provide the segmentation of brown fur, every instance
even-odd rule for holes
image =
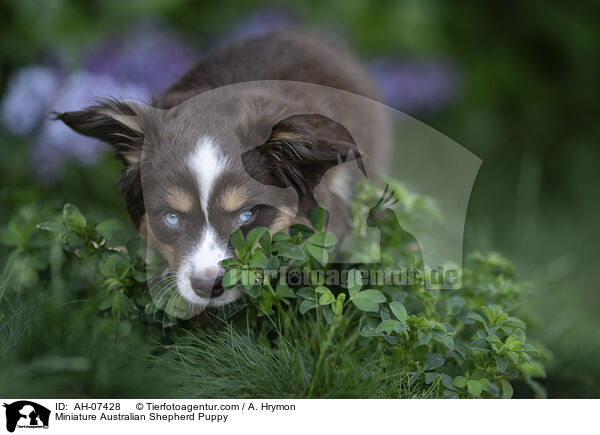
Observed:
[[[222,194],[221,197],[221,204],[224,209],[231,212],[236,211],[241,209],[248,198],[248,193],[246,189],[242,186],[235,186],[227,188]]]
[[[169,187],[165,195],[167,201],[173,209],[173,210],[185,213],[188,213],[192,211],[194,205],[194,201],[193,196],[186,191],[178,187]]]

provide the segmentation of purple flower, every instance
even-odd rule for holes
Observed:
[[[2,101],[0,116],[2,124],[10,133],[21,136],[31,133],[37,126],[45,114],[59,87],[59,81],[58,74],[51,69],[43,66],[34,65],[19,71],[9,80],[6,93]]]
[[[459,77],[455,66],[448,61],[432,60],[408,60],[402,61],[381,60],[371,62],[370,67],[371,72],[378,82],[386,103],[395,108],[410,114],[439,111],[451,101],[459,93]]]
[[[235,41],[268,33],[272,31],[285,28],[291,26],[294,21],[291,14],[287,9],[279,7],[280,8],[270,8],[260,9],[251,14],[234,24],[229,32],[223,37],[219,39],[218,48]]]
[[[45,119],[42,124],[37,137],[33,158],[37,172],[42,179],[53,179],[66,159],[72,159],[81,164],[91,164],[95,162],[100,154],[106,150],[106,146],[96,139],[83,136],[75,132],[61,122]],[[97,99],[106,97],[132,99],[148,102],[149,98],[149,92],[146,88],[131,84],[123,84],[110,77],[79,71],[71,75],[62,86],[55,100],[51,105],[50,109],[60,112],[65,111],[79,110],[94,103]]]
[[[41,66],[33,66],[20,71],[9,80],[7,92],[0,106],[0,120],[7,130],[16,135],[30,135],[35,138],[33,160],[39,177],[48,180],[54,178],[65,160],[70,159],[82,164],[93,164],[106,147],[96,140],[76,133],[60,122],[48,120],[47,115],[51,110],[66,111],[81,109],[104,97],[130,98],[149,102],[151,95],[163,91],[178,80],[199,59],[196,51],[179,39],[160,22],[144,21],[133,27],[124,37],[105,40],[88,53],[84,62],[84,70],[77,71],[65,79],[52,69]]]
[[[195,50],[167,30],[162,24],[151,21],[145,21],[140,23],[129,32],[121,38],[112,38],[93,48],[86,56],[85,68],[95,74],[108,75],[120,81],[134,83],[146,87],[154,94],[165,90],[179,79],[197,61],[199,57]]]

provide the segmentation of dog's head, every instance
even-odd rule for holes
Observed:
[[[167,259],[179,292],[190,303],[201,307],[222,305],[231,302],[241,295],[241,289],[223,291],[221,284],[223,271],[218,262],[234,254],[229,241],[230,234],[238,227],[245,234],[254,227],[267,227],[272,232],[283,231],[317,205],[314,194],[325,173],[342,161],[359,158],[358,149],[345,127],[329,118],[316,114],[300,114],[289,116],[241,116],[233,116],[213,111],[208,113],[182,109],[150,110],[136,103],[120,101],[106,101],[80,111],[60,113],[55,116],[80,133],[98,138],[112,145],[125,166],[122,181],[122,188],[130,215],[148,245],[156,249]]]

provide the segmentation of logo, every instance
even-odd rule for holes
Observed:
[[[16,428],[26,428],[30,429],[41,428],[48,428],[51,411],[43,406],[31,401],[22,400],[7,404],[2,404],[6,409],[6,427],[9,432],[14,432]]]

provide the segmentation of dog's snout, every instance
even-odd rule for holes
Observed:
[[[192,288],[197,295],[204,298],[217,297],[223,293],[222,280],[224,274],[221,269],[210,269],[212,270],[207,270],[191,275],[190,282]]]

